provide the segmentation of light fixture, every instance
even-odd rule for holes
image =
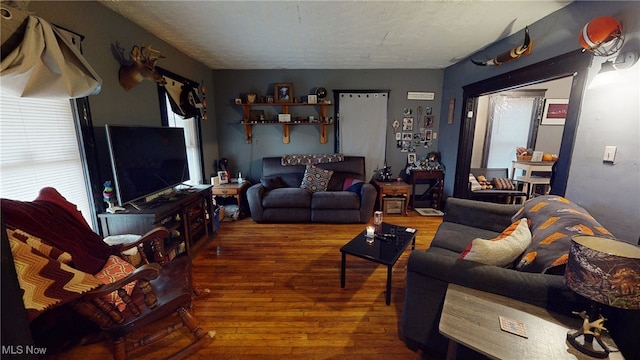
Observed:
[[[633,66],[639,59],[638,52],[634,51],[626,51],[621,53],[614,59],[607,59],[601,66],[600,70],[588,87],[590,89],[594,89],[606,85],[615,83],[620,76],[615,72],[618,70],[624,70]]]
[[[599,312],[598,304],[624,309],[640,310],[640,247],[626,242],[593,236],[577,235],[572,238],[568,261],[565,273],[565,280],[568,288],[591,301],[590,311],[573,312],[583,318],[582,328],[572,333],[567,333],[567,341],[576,349],[590,356],[605,359],[610,351],[606,344],[600,339],[601,332],[606,330],[604,325],[605,319]],[[593,343],[594,338],[599,346]]]

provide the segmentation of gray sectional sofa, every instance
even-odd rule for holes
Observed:
[[[262,181],[253,185],[247,190],[247,198],[253,220],[257,222],[277,222],[281,223],[304,222],[343,223],[365,223],[369,221],[372,215],[377,195],[376,189],[365,178],[365,158],[358,156],[344,156],[344,161],[316,164],[316,167],[333,171],[326,191],[312,192],[300,187],[306,167],[305,165],[282,165],[280,157],[265,157],[262,161]],[[357,192],[343,190],[345,179],[361,179],[364,183]]]
[[[460,259],[461,254],[474,238],[492,239],[512,224],[512,218],[523,205],[498,204],[457,198],[447,198],[443,222],[438,229],[428,250],[414,250],[409,257],[407,267],[405,297],[400,326],[400,333],[407,346],[413,350],[422,349],[427,353],[445,354],[448,340],[439,333],[438,325],[448,283],[452,283],[505,296],[552,310],[570,316],[572,311],[588,309],[585,299],[577,295],[566,287],[562,268],[555,271],[535,272],[519,271],[515,269],[523,263],[518,260],[510,267],[501,267]],[[626,358],[640,359],[640,352],[636,334],[640,331],[640,311],[611,308],[603,305],[602,312],[609,320],[606,325],[611,335]],[[546,199],[541,197],[525,203],[525,207]],[[535,225],[531,225],[531,231],[536,237]],[[513,354],[517,357],[523,354]]]

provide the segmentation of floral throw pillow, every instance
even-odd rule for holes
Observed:
[[[326,191],[327,188],[332,175],[333,175],[334,171],[320,168],[313,165],[307,165],[300,187],[307,190],[307,191],[314,192]]]

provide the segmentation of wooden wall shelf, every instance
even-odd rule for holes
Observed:
[[[243,112],[243,118],[242,123],[245,129],[245,142],[248,144],[252,143],[252,129],[254,125],[281,125],[283,130],[282,140],[284,144],[290,143],[290,126],[303,125],[319,125],[320,129],[319,139],[321,144],[328,143],[326,126],[330,125],[325,122],[327,118],[327,107],[333,106],[331,104],[317,103],[316,104],[304,103],[254,103],[252,104],[242,104]],[[289,114],[289,106],[310,106],[318,108],[319,122],[289,122],[285,123],[279,122],[258,122],[254,123],[250,122],[250,115],[252,107],[281,107],[280,114]]]

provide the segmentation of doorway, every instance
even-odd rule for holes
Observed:
[[[463,87],[463,105],[462,124],[460,130],[458,152],[453,197],[469,198],[468,176],[471,164],[476,126],[476,115],[478,111],[478,104],[481,96],[493,94],[504,91],[510,91],[549,81],[568,77],[572,78],[569,100],[569,104],[560,143],[560,149],[551,184],[551,193],[563,196],[566,189],[573,149],[574,137],[576,133],[579,111],[581,104],[582,94],[586,83],[586,79],[593,55],[577,50],[566,54],[504,74],[475,83]]]
[[[471,168],[509,168],[511,161],[515,160],[514,151],[517,147],[533,148],[535,144],[535,136],[538,126],[538,115],[541,111],[544,98],[544,91],[538,90],[520,90],[516,91],[503,92],[481,97],[478,102],[479,109],[476,113],[476,124]],[[487,111],[481,111],[480,108],[487,106]],[[486,112],[486,116],[481,115]]]

